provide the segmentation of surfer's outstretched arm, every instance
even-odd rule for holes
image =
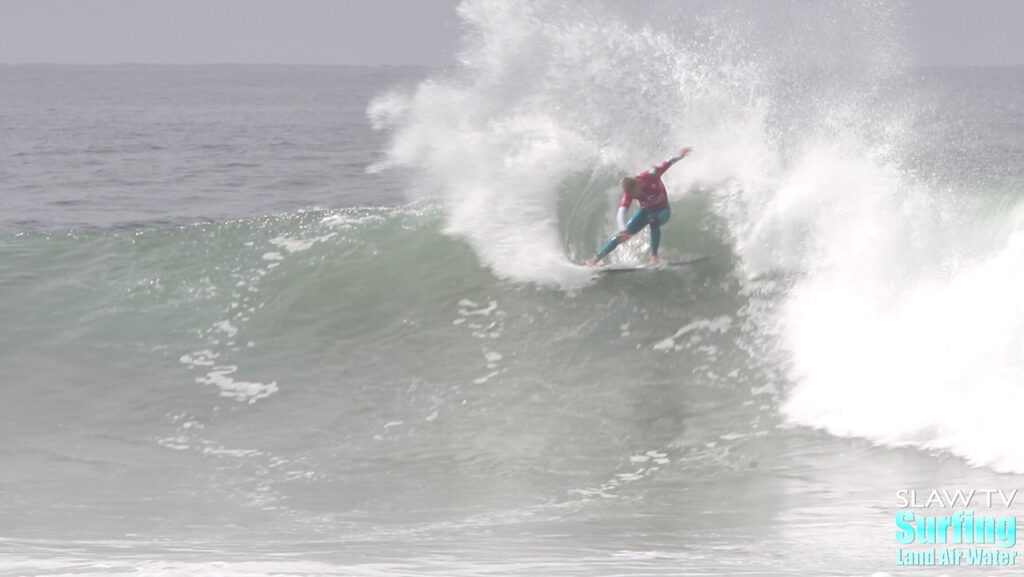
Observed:
[[[672,157],[650,169],[650,173],[655,176],[661,176],[665,172],[673,165],[687,156],[692,151],[692,147],[684,147],[677,156]]]
[[[668,221],[668,200],[667,193],[660,179],[661,175],[677,162],[686,157],[693,149],[689,147],[685,147],[675,156],[634,177],[626,177],[622,179],[623,196],[616,214],[616,220],[619,231],[609,239],[592,259],[588,260],[587,264],[593,266],[615,249],[620,244],[628,240],[645,226],[650,225],[652,229],[651,258],[652,262],[658,262],[657,252],[660,241],[660,225]],[[627,222],[626,217],[630,206],[636,198],[642,208]]]

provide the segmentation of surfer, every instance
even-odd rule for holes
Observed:
[[[636,176],[623,178],[621,182],[623,193],[617,213],[619,232],[610,238],[595,256],[586,263],[591,266],[596,265],[620,244],[626,241],[649,225],[651,229],[650,238],[651,263],[656,264],[660,262],[657,255],[660,242],[660,227],[668,221],[671,215],[667,192],[660,176],[671,166],[688,155],[692,149],[687,147],[681,150],[679,154]],[[627,223],[626,219],[627,211],[635,198],[640,208]]]

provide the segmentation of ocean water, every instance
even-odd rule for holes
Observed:
[[[245,66],[0,66],[0,553],[1,575],[332,575],[345,576],[624,575],[867,576],[1020,574],[1019,566],[907,565],[901,553],[947,547],[1016,554],[1016,541],[945,542],[901,541],[900,513],[952,518],[954,513],[1017,519],[1024,461],[1017,425],[1024,408],[1024,69],[920,68],[907,56],[905,17],[890,3],[787,3],[564,2],[469,0],[460,4],[462,46],[457,63],[442,69]],[[717,255],[695,266],[597,278],[581,265],[612,230],[617,180],[665,158],[687,144],[696,152],[666,173],[674,217],[663,229],[662,258]],[[645,237],[614,252],[613,263],[643,263]],[[970,504],[942,499],[957,490],[975,495]]]

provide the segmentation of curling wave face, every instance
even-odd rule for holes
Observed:
[[[695,144],[697,153],[666,178],[674,202],[692,203],[693,213],[675,216],[677,250],[729,245],[749,295],[770,294],[757,324],[788,360],[790,386],[782,413],[793,422],[888,444],[947,449],[977,464],[1021,471],[1024,456],[1010,446],[1009,421],[988,401],[1002,398],[1001,407],[1017,407],[1024,324],[1016,313],[1019,211],[1016,195],[1000,200],[1005,211],[994,215],[986,187],[957,179],[948,151],[934,148],[936,110],[951,103],[908,65],[898,9],[866,3],[822,8],[811,3],[787,2],[769,16],[748,3],[708,3],[695,12],[661,1],[623,7],[611,2],[587,4],[482,0],[463,3],[459,9],[466,31],[458,65],[407,92],[382,95],[369,107],[372,120],[395,131],[386,160],[379,167],[410,167],[420,178],[420,192],[441,199],[445,231],[467,240],[483,263],[502,278],[570,288],[586,285],[585,274],[572,265],[589,255],[611,227],[608,216],[617,177],[643,167],[680,144]],[[991,174],[1005,173],[1006,152],[982,159]],[[824,42],[835,49],[826,52],[807,49]],[[636,250],[619,258],[636,261]]]

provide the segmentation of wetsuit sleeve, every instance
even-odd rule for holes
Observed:
[[[626,217],[627,213],[627,207],[619,206],[616,217],[620,233],[621,232],[627,229]]]
[[[616,218],[620,231],[626,230],[626,215],[633,200],[632,196],[627,193],[623,193],[617,213]]]

